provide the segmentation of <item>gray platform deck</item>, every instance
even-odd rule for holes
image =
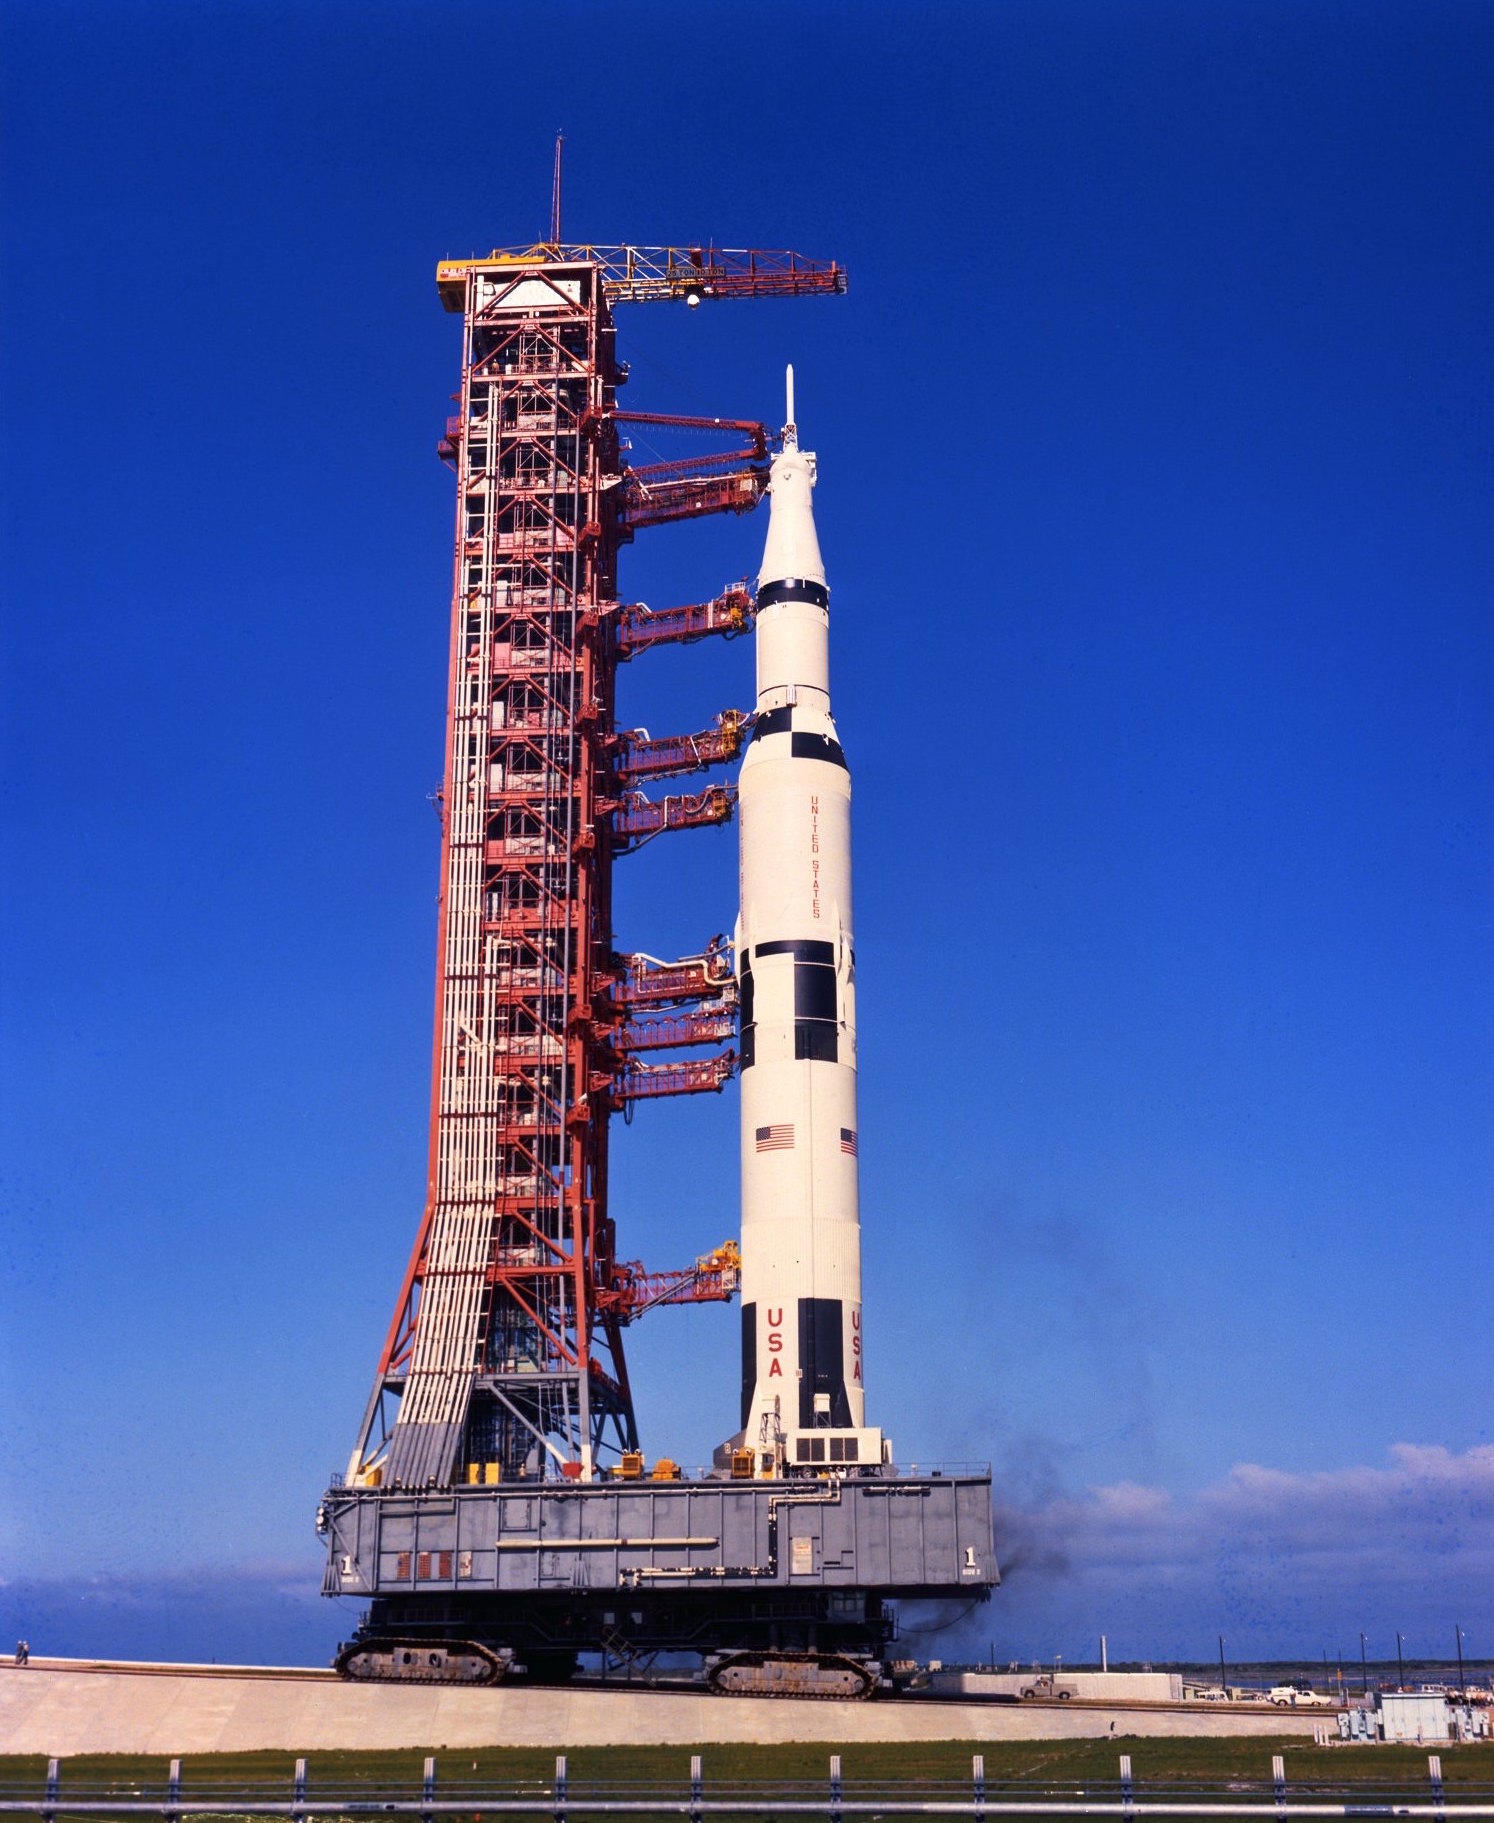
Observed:
[[[325,1593],[359,1596],[597,1591],[670,1586],[704,1590],[846,1588],[896,1595],[956,1595],[984,1590],[997,1581],[988,1472],[900,1474],[836,1481],[655,1481],[456,1488],[417,1494],[395,1489],[333,1489],[322,1506],[328,1549]]]

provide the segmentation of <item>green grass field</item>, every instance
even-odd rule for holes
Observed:
[[[1117,1781],[1119,1753],[1130,1753],[1138,1792],[1232,1786],[1269,1791],[1272,1754],[1284,1755],[1289,1787],[1297,1791],[1427,1791],[1427,1752],[1424,1748],[1380,1745],[1317,1747],[1299,1737],[1242,1740],[1178,1739],[969,1743],[743,1745],[730,1742],[687,1747],[578,1748],[567,1752],[571,1798],[576,1803],[598,1788],[632,1787],[637,1796],[687,1791],[691,1752],[701,1753],[707,1794],[766,1783],[823,1784],[832,1752],[840,1752],[847,1797],[858,1789],[954,1785],[968,1791],[973,1751],[984,1751],[988,1787],[1042,1784],[1069,1788],[1061,1796]],[[371,1792],[419,1796],[423,1751],[319,1753],[308,1757],[308,1806],[315,1811],[317,1794]],[[492,1796],[519,1785],[549,1787],[556,1752],[537,1749],[446,1749],[434,1744],[440,1791],[448,1798],[482,1787]],[[295,1756],[281,1752],[201,1756],[183,1761],[183,1799],[250,1786],[268,1798],[290,1791]],[[167,1759],[156,1756],[81,1756],[62,1763],[60,1812],[65,1813],[67,1793],[138,1790],[152,1797],[166,1788]],[[1449,1800],[1494,1790],[1494,1745],[1442,1745],[1440,1750]],[[10,1793],[44,1784],[45,1761],[38,1756],[0,1756],[0,1788]]]

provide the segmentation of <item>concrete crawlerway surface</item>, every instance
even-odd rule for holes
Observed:
[[[1152,1736],[1310,1736],[1326,1712],[1169,1707],[904,1701],[845,1702],[728,1698],[692,1693],[561,1688],[405,1689],[343,1683],[330,1674],[203,1667],[160,1667],[132,1670],[74,1661],[33,1659],[25,1668],[0,1667],[0,1751],[59,1756],[120,1752],[175,1756],[251,1750],[321,1751],[371,1748],[571,1747],[732,1742],[874,1742]]]

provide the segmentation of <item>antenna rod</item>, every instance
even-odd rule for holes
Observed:
[[[555,145],[550,236],[550,244],[558,247],[561,239],[562,167],[563,133],[557,132]]]

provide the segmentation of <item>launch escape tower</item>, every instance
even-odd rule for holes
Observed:
[[[741,582],[710,600],[657,612],[618,600],[618,552],[640,528],[711,512],[744,512],[806,471],[790,426],[770,471],[770,435],[761,423],[624,410],[612,312],[619,302],[840,294],[842,270],[788,253],[563,245],[557,216],[548,243],[437,267],[442,304],[465,317],[461,403],[439,447],[458,477],[427,1201],[350,1462],[317,1513],[328,1554],[324,1593],[373,1598],[338,1666],[346,1676],[436,1683],[569,1675],[582,1651],[633,1663],[659,1650],[702,1654],[711,1686],[725,1692],[865,1696],[880,1684],[891,1597],[985,1597],[995,1582],[988,1471],[899,1472],[876,1433],[816,1396],[811,1423],[841,1426],[829,1456],[818,1439],[734,1437],[711,1476],[688,1480],[665,1458],[644,1473],[621,1332],[654,1305],[730,1298],[741,1282],[742,1256],[731,1241],[678,1270],[654,1274],[618,1258],[607,1193],[609,1117],[641,1099],[722,1089],[737,1070],[738,999],[752,989],[748,960],[721,936],[673,964],[613,949],[613,860],[659,832],[727,822],[739,800],[735,784],[644,791],[754,750],[754,864],[742,876],[770,885],[784,790],[814,776],[809,813],[835,795],[839,749],[812,685],[764,692],[761,632],[758,714],[725,711],[707,731],[658,740],[615,726],[616,667],[655,645],[751,631],[761,608],[780,654],[813,650],[828,593],[822,583],[765,566],[760,597]],[[762,976],[743,1047],[771,1032],[783,985],[788,1052],[822,1071],[828,1052],[796,1048],[798,979],[832,944],[775,928],[752,947]],[[629,463],[619,427],[630,423],[735,433],[735,448],[643,466]],[[835,1340],[800,1339],[813,1375],[843,1347],[859,1382],[859,1304],[808,1299],[816,1318],[836,1316]],[[778,1165],[770,1125],[755,1208],[772,1216]],[[855,1157],[853,1083],[837,1143],[836,1153]],[[748,1074],[769,1081],[766,1052]]]

